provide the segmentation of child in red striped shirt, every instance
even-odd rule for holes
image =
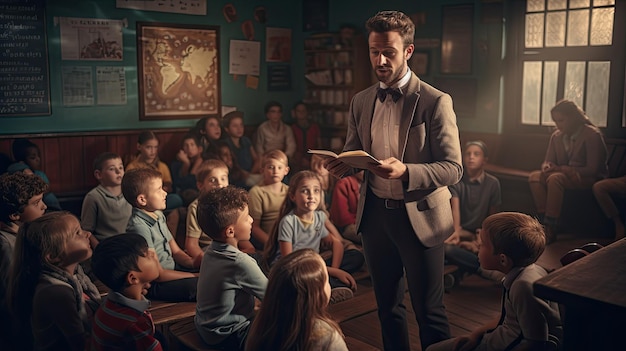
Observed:
[[[148,309],[151,303],[144,296],[150,286],[150,282],[159,277],[159,264],[155,252],[149,249],[146,241],[140,234],[127,233],[114,236],[103,240],[95,249],[92,258],[92,268],[94,273],[110,290],[105,300],[96,312],[92,326],[91,345],[91,350],[163,350],[160,342],[155,337],[155,330],[152,317]]]

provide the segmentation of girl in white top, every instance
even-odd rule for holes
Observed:
[[[343,335],[339,326],[330,316],[327,310],[331,290],[326,265],[321,256],[311,249],[302,249],[285,256],[275,264],[270,272],[266,294],[258,314],[254,320],[250,330],[245,349],[250,351],[255,350],[306,350],[311,351],[320,350],[341,351],[348,350]]]

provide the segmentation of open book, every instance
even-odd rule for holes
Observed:
[[[347,151],[339,154],[339,155],[331,151],[327,150],[313,150],[309,149],[307,153],[323,156],[321,157],[338,158],[344,163],[354,168],[367,169],[369,165],[378,165],[382,163],[368,153],[362,150]]]

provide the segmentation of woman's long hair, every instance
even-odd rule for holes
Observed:
[[[267,272],[276,254],[279,250],[278,236],[280,221],[289,213],[296,208],[296,204],[290,199],[295,195],[298,188],[303,181],[307,179],[315,179],[319,181],[319,176],[314,172],[305,170],[297,173],[290,178],[288,193],[283,202],[278,217],[271,230],[268,240],[265,244],[261,260],[261,268]],[[325,210],[324,199],[324,195],[322,191],[320,199],[320,204],[317,210]]]
[[[565,116],[574,121],[580,125],[588,124],[587,125],[595,126],[588,117],[582,109],[574,101],[564,99],[560,100],[552,107],[551,112],[556,112],[560,113]]]
[[[259,312],[252,324],[246,344],[246,350],[262,351],[307,350],[312,340],[319,336],[315,335],[313,331],[316,322],[323,321],[342,335],[341,329],[336,322],[332,319],[327,311],[328,297],[325,292],[326,276],[326,266],[320,255],[310,249],[302,249],[295,251],[279,260],[270,271],[268,284],[265,296]]]

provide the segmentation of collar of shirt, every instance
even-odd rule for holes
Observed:
[[[391,86],[387,86],[384,82],[380,82],[380,88],[384,89],[389,88],[399,88],[403,94],[407,91],[405,89],[408,84],[411,77],[411,71],[407,66],[407,71],[401,79],[395,84]]]
[[[137,214],[138,218],[139,217],[151,226],[155,224],[158,220],[159,216],[158,212],[148,212],[144,210],[133,207],[133,212]]]
[[[149,300],[142,296],[142,300],[137,300],[131,299],[118,292],[113,291],[108,294],[107,298],[111,301],[119,304],[133,309],[141,313],[145,312],[149,308],[151,304]]]
[[[466,180],[467,178],[468,183],[473,183],[482,184],[485,178],[485,172],[483,171],[481,171],[480,175],[474,179],[470,178],[471,177],[467,174],[465,172],[463,176]]]
[[[519,275],[527,266],[522,266],[524,267],[514,267],[507,273],[503,279],[503,284],[504,288],[508,291],[511,287],[513,283],[513,282]]]

